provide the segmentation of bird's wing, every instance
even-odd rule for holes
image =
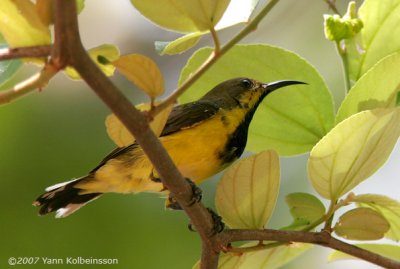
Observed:
[[[135,143],[130,145],[122,147],[119,147],[110,152],[95,168],[90,171],[90,174],[94,173],[97,170],[102,166],[109,160],[121,155],[122,154],[139,146],[139,145]]]
[[[174,107],[160,136],[165,136],[178,131],[182,129],[189,128],[196,125],[201,122],[211,117],[217,113],[219,109],[218,106],[210,102],[204,101],[199,101],[185,104]]]
[[[210,102],[200,101],[190,103],[181,105],[174,107],[160,136],[165,136],[178,131],[184,128],[189,128],[211,117],[217,113],[219,109],[218,107]],[[136,148],[140,145],[135,143],[124,147],[120,147],[115,149],[106,156],[90,173],[93,173],[106,163],[107,161]]]

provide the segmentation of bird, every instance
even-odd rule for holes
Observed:
[[[244,77],[240,77],[227,80],[217,85],[196,101],[175,106],[170,114],[159,138],[162,144],[183,176],[193,183],[198,184],[227,167],[241,156],[246,146],[249,126],[258,107],[265,97],[277,89],[291,85],[307,83],[294,80],[282,80],[269,83],[263,83],[256,80]],[[168,192],[162,183],[154,167],[138,143],[134,143],[127,146],[117,148],[110,153],[93,169],[85,176],[48,187],[32,204],[39,207],[39,216],[55,212],[57,218],[68,216],[91,201],[95,200],[105,193],[138,193],[143,192],[164,193]]]

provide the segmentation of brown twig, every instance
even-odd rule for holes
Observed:
[[[0,49],[0,60],[6,60],[18,58],[38,58],[47,57],[50,55],[51,51],[51,46],[49,45],[45,45],[41,46],[24,47],[14,48],[6,48]]]
[[[135,137],[137,142],[139,143],[161,177],[162,182],[174,196],[183,209],[190,218],[191,222],[202,239],[203,247],[208,253],[212,253],[212,247],[214,246],[213,223],[212,219],[207,209],[200,203],[195,203],[191,206],[192,192],[192,188],[179,172],[158,139],[151,130],[146,119],[142,113],[135,109],[125,96],[119,91],[90,58],[83,47],[80,40],[78,29],[75,1],[55,0],[55,42],[52,54],[52,62],[61,68],[68,65],[73,66],[86,82],[121,121]],[[208,267],[209,268],[216,268],[216,266]]]
[[[330,9],[331,9],[337,14],[341,16],[340,12],[339,11],[336,6],[335,1],[336,0],[324,0],[328,5]]]
[[[310,243],[319,245],[340,251],[351,255],[380,266],[391,269],[400,269],[400,262],[393,260],[369,251],[336,239],[326,232],[314,232],[292,231],[272,230],[268,229],[262,230],[255,230],[235,229],[233,230],[227,230],[218,235],[218,239],[222,244],[227,245],[232,242],[238,241],[261,240],[287,242],[295,242]]]

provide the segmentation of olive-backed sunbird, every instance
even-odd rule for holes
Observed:
[[[242,155],[246,145],[249,125],[258,106],[269,93],[279,88],[295,84],[306,84],[298,81],[286,80],[264,84],[252,79],[244,78],[234,78],[221,83],[212,89],[197,101],[175,106],[172,111],[159,138],[165,148],[182,175],[195,183],[199,183],[222,170]],[[38,197],[33,205],[40,206],[39,214],[43,215],[57,210],[56,217],[66,217],[84,205],[107,192],[126,193],[153,192],[162,192],[166,191],[158,176],[156,171],[152,164],[146,156],[140,145],[134,143],[128,146],[117,148],[104,158],[99,165],[92,170],[85,176],[66,182],[57,184],[47,188],[45,193]]]

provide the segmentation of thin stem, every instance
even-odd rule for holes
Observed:
[[[232,242],[238,241],[261,240],[288,242],[298,242],[315,244],[337,250],[351,255],[380,266],[391,269],[396,269],[400,268],[400,262],[393,260],[369,251],[347,243],[332,237],[329,233],[323,232],[319,232],[287,231],[264,229],[266,230],[256,230],[235,229],[223,231],[219,236],[219,240],[227,245]]]
[[[215,55],[219,54],[220,50],[220,42],[217,32],[214,27],[210,29],[211,35],[213,39],[214,43],[214,53]]]
[[[349,71],[349,64],[346,50],[341,46],[340,41],[336,41],[335,44],[337,51],[341,58],[343,67],[343,72],[345,84],[346,92],[350,91],[351,85]]]
[[[218,54],[214,53],[210,55],[208,59],[179,87],[167,98],[160,104],[154,108],[155,109],[149,113],[154,116],[161,112],[164,108],[172,104],[176,103],[177,98],[182,94],[196,81],[212,66],[214,65],[216,61],[222,57],[225,53],[246,36],[255,29],[260,22],[272,9],[278,2],[280,0],[271,0],[251,22],[234,37],[225,45],[221,48]]]
[[[18,58],[38,58],[47,57],[50,55],[51,51],[51,46],[49,45],[44,45],[42,46],[23,47],[15,48],[8,48],[0,49],[0,61],[2,60],[6,60]]]
[[[16,85],[11,89],[4,91],[0,91],[0,105],[6,104],[35,90],[44,88],[52,77],[59,71],[49,64],[46,64],[42,70],[38,73]]]
[[[341,15],[336,6],[335,1],[331,0],[324,0],[333,11],[337,14],[341,16]]]

